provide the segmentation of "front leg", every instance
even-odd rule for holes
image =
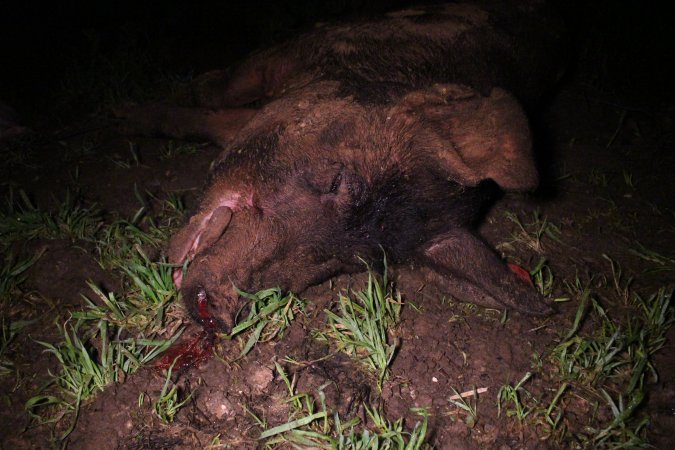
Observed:
[[[432,269],[427,276],[427,281],[439,287],[460,301],[473,303],[490,308],[511,308],[529,315],[547,315],[554,311],[533,288],[521,278],[512,272],[487,244],[467,230],[458,229],[447,233],[432,241],[420,250],[417,260]]]
[[[192,138],[206,139],[219,145],[224,148],[258,111],[251,108],[233,108],[214,110],[197,107],[181,107],[162,104],[146,104],[118,108],[114,113],[118,119],[122,121],[121,126],[124,132],[128,134],[157,135],[185,140]]]

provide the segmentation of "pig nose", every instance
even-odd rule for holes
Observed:
[[[205,289],[203,287],[199,287],[197,294],[197,309],[199,317],[204,327],[212,331],[215,331],[217,327],[217,322],[216,320],[209,311],[208,296]]]

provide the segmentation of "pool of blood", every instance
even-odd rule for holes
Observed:
[[[211,317],[208,311],[208,302],[206,296],[198,296],[197,303],[197,308],[199,317],[205,329],[197,335],[187,340],[176,343],[170,347],[158,361],[154,366],[159,369],[167,369],[173,365],[173,370],[181,370],[198,366],[208,360],[213,356],[213,350],[215,334],[217,328],[215,319]]]

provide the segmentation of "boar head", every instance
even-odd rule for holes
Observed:
[[[319,82],[266,105],[240,130],[237,137],[215,162],[197,213],[170,241],[169,259],[177,265],[192,260],[185,274],[178,270],[173,276],[194,318],[213,329],[230,330],[242,305],[235,288],[248,291],[274,286],[297,292],[340,273],[363,270],[361,259],[378,260],[384,251],[393,261],[417,260],[431,265],[439,261],[437,241],[450,232],[468,227],[496,184],[509,191],[535,188],[538,176],[532,162],[528,124],[516,100],[500,88],[484,96],[462,85],[436,85],[428,89],[401,93],[397,86],[371,85],[372,101],[345,94],[335,82]],[[482,278],[459,273],[455,278],[475,284]],[[528,304],[519,309],[540,311]],[[516,303],[516,299],[507,299],[504,304]]]

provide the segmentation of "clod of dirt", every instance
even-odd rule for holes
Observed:
[[[70,240],[54,240],[41,247],[45,251],[42,255],[29,270],[29,274],[32,287],[46,297],[52,299],[60,299],[62,305],[78,305],[81,301],[81,295],[91,295],[91,291],[87,287],[86,281],[91,280],[97,284],[110,281],[110,275],[105,273],[86,250],[78,246],[74,246]]]
[[[222,420],[236,415],[236,406],[227,398],[225,393],[221,390],[212,389],[207,392],[201,392],[197,401],[197,406],[209,416],[213,416],[219,420]]]
[[[268,368],[263,366],[264,367],[254,367],[251,371],[247,377],[247,384],[252,388],[253,392],[258,393],[265,392],[270,384],[274,380],[274,375],[272,370]]]

